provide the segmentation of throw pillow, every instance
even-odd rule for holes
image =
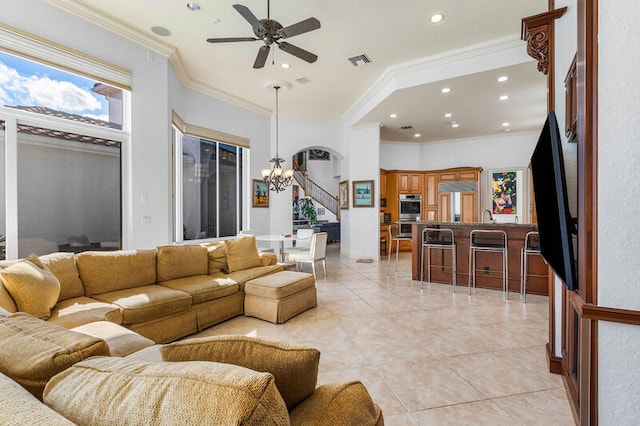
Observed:
[[[17,307],[13,299],[10,294],[5,287],[2,280],[0,280],[0,307],[10,312],[17,312]]]
[[[157,281],[161,282],[170,280],[180,278],[198,275],[206,275],[208,271],[208,261],[206,248],[198,245],[185,245],[181,246],[161,246],[157,248],[157,261],[156,265],[157,273]]]
[[[230,240],[225,240],[226,254],[228,266],[228,271],[233,272],[258,267],[262,265],[254,235]]]
[[[224,241],[218,241],[220,242],[208,243],[203,245],[207,248],[208,256],[208,273],[209,275],[217,273],[223,270],[227,270],[228,266],[226,258],[226,249]]]
[[[72,298],[84,296],[84,288],[80,279],[78,270],[76,266],[74,253],[67,253],[59,252],[41,256],[40,259],[45,266],[56,276],[60,284],[60,292],[59,301],[63,301]]]
[[[364,385],[358,381],[340,383],[333,383],[319,386],[311,396],[304,401],[290,413],[291,425],[320,426],[327,425],[366,426],[383,425],[384,421],[381,410],[372,400]]]
[[[271,373],[275,378],[275,384],[290,411],[313,392],[316,387],[320,352],[316,349],[280,342],[275,342],[244,336],[217,336],[213,337],[191,339],[166,345],[160,348],[160,352],[164,361],[209,361],[232,364],[258,371]]]
[[[31,255],[27,259],[18,262],[0,271],[1,276],[5,287],[14,300],[19,311],[28,313],[38,318],[46,320],[51,314],[51,310],[57,302],[60,294],[60,284],[56,278],[42,263],[35,255]]]
[[[128,424],[177,425],[181,424],[208,425],[289,425],[288,411],[275,386],[273,376],[227,364],[204,362],[169,363],[163,362],[139,362],[113,357],[101,357],[80,362],[52,378],[47,384],[44,394],[44,403],[75,423],[83,425],[104,424]]]

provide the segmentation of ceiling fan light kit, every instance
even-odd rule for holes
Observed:
[[[270,19],[270,2],[267,0],[267,19],[258,19],[251,11],[248,7],[240,4],[234,4],[233,7],[252,27],[255,37],[241,37],[209,38],[206,42],[213,43],[238,42],[255,41],[261,40],[264,44],[259,50],[253,65],[255,69],[263,68],[265,64],[272,45],[275,43],[282,50],[309,63],[315,62],[318,58],[315,54],[280,39],[285,39],[321,28],[319,20],[314,17],[308,18],[299,22],[286,27],[283,27],[278,21]]]

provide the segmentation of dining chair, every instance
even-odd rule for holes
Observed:
[[[289,261],[296,263],[296,270],[302,270],[304,263],[311,263],[314,278],[317,278],[315,264],[320,261],[322,262],[325,277],[327,277],[325,255],[326,257],[326,248],[328,235],[326,232],[314,233],[311,238],[311,243],[308,251],[289,252]]]

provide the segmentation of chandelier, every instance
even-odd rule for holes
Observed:
[[[283,169],[281,165],[285,160],[279,156],[278,151],[279,127],[278,117],[279,113],[278,108],[278,91],[281,88],[277,84],[274,88],[276,92],[276,156],[269,161],[274,165],[268,169],[262,169],[261,173],[265,182],[271,191],[275,191],[277,193],[283,191],[292,184],[294,171],[291,169]]]

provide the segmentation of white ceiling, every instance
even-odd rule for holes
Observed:
[[[327,120],[345,120],[357,116],[353,124],[379,122],[383,124],[381,134],[382,140],[423,142],[497,134],[504,132],[501,122],[509,122],[510,131],[537,130],[542,125],[546,112],[546,77],[538,72],[534,61],[480,72],[469,69],[464,76],[419,84],[381,95],[377,83],[392,71],[409,70],[418,61],[427,61],[431,58],[446,58],[448,53],[499,40],[520,40],[521,18],[543,12],[547,7],[547,0],[285,0],[271,0],[271,16],[285,27],[312,16],[321,22],[321,29],[286,39],[291,43],[319,56],[317,62],[309,64],[274,47],[264,68],[253,70],[252,65],[262,41],[212,44],[206,42],[206,38],[254,36],[251,27],[231,5],[238,2],[248,7],[258,19],[267,18],[267,0],[198,0],[201,10],[192,13],[186,6],[186,0],[48,0],[48,2],[144,44],[170,57],[176,71],[186,86],[210,93],[263,114],[269,114],[274,108],[274,92],[267,87],[275,81],[291,82],[291,89],[281,93],[279,106],[281,117]],[[347,58],[365,53],[373,62],[355,68]],[[155,26],[164,27],[172,33],[166,37],[157,36],[150,29]],[[442,13],[446,17],[440,24],[431,24],[428,19],[435,13]],[[510,81],[498,84],[495,79],[500,75],[509,75]],[[453,89],[446,97],[439,92],[445,84]],[[411,124],[416,130],[405,132],[398,127]],[[497,100],[502,93],[511,96],[505,103]],[[310,82],[302,85],[295,81],[302,76]],[[448,121],[460,122],[459,128],[452,129]],[[280,66],[283,61],[292,65],[288,70]],[[363,101],[367,99],[379,99],[374,105]],[[453,112],[453,118],[444,118],[444,112]],[[398,114],[396,119],[388,118],[391,112]],[[413,136],[417,130],[421,135],[420,139]]]

